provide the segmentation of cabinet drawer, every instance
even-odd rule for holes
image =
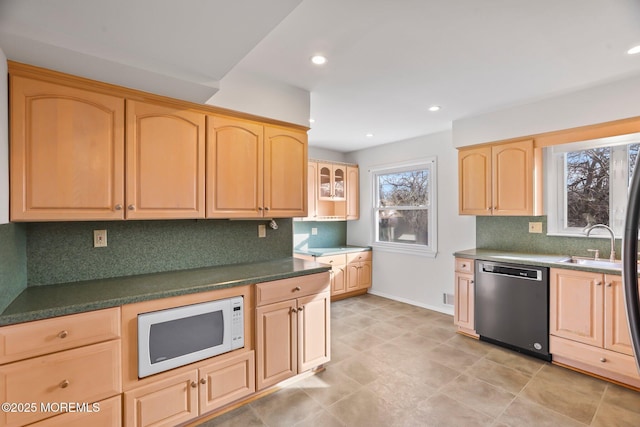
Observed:
[[[371,261],[372,259],[372,251],[361,251],[363,252],[352,253],[346,254],[347,258],[347,263],[356,262],[367,261]]]
[[[5,365],[0,368],[0,384],[5,384],[0,390],[0,402],[26,402],[49,403],[72,402],[95,402],[121,393],[120,340],[115,340],[79,348]],[[56,414],[49,412],[38,411],[34,413],[0,413],[0,426],[18,426],[39,420]]]
[[[8,326],[0,328],[0,365],[23,359],[109,340],[120,337],[120,308],[115,308],[108,309],[71,315]]]
[[[324,264],[328,264],[333,266],[344,265],[346,264],[346,255],[342,254],[340,255],[326,256],[318,257],[316,258],[316,262]]]
[[[455,261],[455,270],[456,272],[465,273],[469,273],[473,274],[474,272],[474,261],[469,259],[456,258]]]
[[[637,371],[634,358],[631,356],[574,341],[553,336],[550,336],[550,350],[554,361],[568,365],[608,378],[638,387],[640,384],[640,377]]]
[[[53,417],[30,425],[29,427],[84,427],[88,426],[111,427],[117,427],[121,426],[121,400],[120,396],[116,396],[93,404],[88,403],[89,410],[81,412],[70,412]]]
[[[329,290],[330,283],[329,280],[329,272],[326,272],[269,282],[256,284],[256,302],[257,306],[268,304],[323,292]]]

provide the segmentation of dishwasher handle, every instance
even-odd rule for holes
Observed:
[[[537,281],[542,281],[542,271],[538,269],[535,269],[520,267],[504,265],[492,263],[479,263],[479,273],[491,274],[514,277]]]

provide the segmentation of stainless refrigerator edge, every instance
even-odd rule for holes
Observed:
[[[638,284],[638,235],[640,216],[640,167],[636,167],[634,171],[630,188],[622,244],[622,255],[623,267],[622,271],[624,287],[624,296],[628,323],[638,371],[640,374],[640,314]]]

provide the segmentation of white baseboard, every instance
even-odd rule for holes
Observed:
[[[427,309],[449,315],[454,316],[454,311],[453,306],[449,309],[437,306],[433,306],[425,304],[412,300],[392,295],[369,289],[368,293],[374,295],[397,301],[405,303]]]

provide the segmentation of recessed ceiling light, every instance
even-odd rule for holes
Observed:
[[[367,133],[365,136],[368,138],[371,138],[375,135],[372,133]]]
[[[640,45],[633,47],[627,51],[627,54],[631,55],[640,53]]]
[[[438,111],[442,108],[441,107],[437,105],[434,105],[428,108],[429,111],[434,112]]]
[[[311,58],[311,62],[314,64],[318,65],[322,65],[326,63],[327,62],[327,58],[325,56],[321,55],[316,55],[312,57]]]

